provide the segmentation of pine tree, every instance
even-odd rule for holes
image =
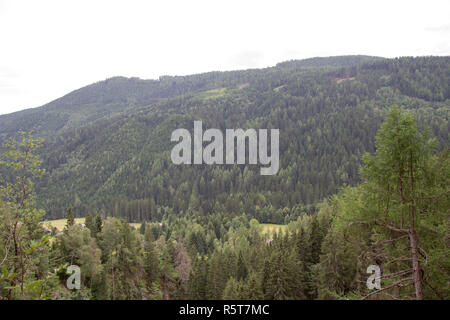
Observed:
[[[89,210],[86,215],[85,222],[85,226],[90,230],[92,235],[94,235],[95,231],[94,233],[95,228],[94,219]]]
[[[74,225],[75,224],[75,220],[72,208],[72,206],[69,206],[66,211],[66,220],[67,218],[66,228],[68,228]]]
[[[243,291],[243,297],[244,299],[255,300],[262,300],[264,297],[262,290],[261,278],[260,277],[258,273],[254,271],[252,271],[249,275],[245,284]]]
[[[103,222],[101,216],[99,215],[97,215],[95,219],[94,235],[96,236],[100,234],[101,234],[102,230],[102,226]]]
[[[143,235],[145,235],[146,225],[146,223],[144,222],[142,222],[139,228],[139,233]]]
[[[144,248],[144,267],[147,279],[147,283],[150,287],[159,277],[159,259],[155,249],[153,234],[150,227],[146,227],[146,230],[144,238],[145,243]]]
[[[225,261],[223,253],[220,251],[214,253],[209,260],[209,265],[207,281],[207,296],[212,299],[216,300],[221,299],[230,272],[227,269],[226,261]]]
[[[224,300],[236,300],[241,299],[240,292],[240,283],[235,278],[231,277],[227,282],[224,291],[222,298]]]
[[[237,264],[237,280],[245,280],[247,276],[248,272],[247,266],[244,260],[243,255],[241,250],[239,253]]]
[[[279,250],[274,250],[271,254],[269,259],[265,266],[264,273],[265,287],[264,289],[265,299],[285,300],[294,298],[294,277],[295,267],[293,257],[293,255],[288,252],[284,252]]]

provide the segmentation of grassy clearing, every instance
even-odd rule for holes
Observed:
[[[66,225],[67,221],[67,219],[60,219],[56,220],[52,220],[44,221],[44,226],[46,226],[49,222],[51,226],[56,228],[58,231],[62,231]],[[79,224],[85,222],[85,218],[75,218],[75,223]]]
[[[222,96],[225,95],[227,89],[225,88],[215,88],[217,89],[213,89],[201,92],[198,93],[197,96],[198,97],[202,99],[208,99],[217,98]]]
[[[344,81],[348,81],[355,80],[355,77],[349,77],[347,78],[337,78],[334,80],[338,83],[340,83]]]
[[[273,234],[277,232],[283,231],[283,232],[287,230],[287,225],[273,224],[267,224],[261,223],[260,225],[262,228],[262,233],[265,234]]]
[[[141,223],[130,223],[128,224],[138,230],[140,229],[141,225]]]
[[[261,226],[262,234],[274,234],[275,232],[286,231],[287,229],[287,225],[275,224],[271,224],[261,223],[260,226]],[[44,226],[47,226],[49,224],[53,227],[54,227],[59,231],[63,231],[64,227],[66,226],[67,220],[68,219],[59,219],[55,220],[50,220],[44,221]],[[79,224],[84,223],[85,223],[85,218],[75,218],[75,223]],[[141,223],[130,223],[128,224],[138,230],[141,226]]]
[[[66,226],[67,220],[68,219],[59,219],[55,220],[50,220],[44,221],[44,226],[48,225],[49,222],[51,226],[56,228],[59,231],[63,231],[64,227]],[[85,223],[85,218],[75,218],[75,223],[78,224]],[[130,223],[129,225],[137,229],[139,229],[141,225],[141,223]]]
[[[276,92],[280,91],[284,86],[285,88],[285,85],[281,85],[281,86],[274,88],[273,90]]]

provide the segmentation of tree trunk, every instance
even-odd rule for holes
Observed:
[[[410,151],[410,159],[409,163],[411,192],[411,227],[409,232],[411,248],[411,252],[413,268],[413,275],[416,297],[417,300],[423,300],[422,291],[422,283],[420,266],[419,261],[418,245],[417,236],[415,230],[415,212],[416,210],[414,196],[414,181],[413,158],[412,151]]]
[[[417,240],[416,233],[414,228],[412,228],[409,234],[411,247],[411,253],[413,268],[413,275],[416,298],[417,300],[421,300],[423,299],[422,292],[422,282],[420,266],[419,261],[418,245]]]

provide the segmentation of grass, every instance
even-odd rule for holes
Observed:
[[[217,89],[213,89],[197,93],[197,97],[201,98],[202,99],[208,99],[217,98],[222,96],[225,95],[226,91],[226,88],[215,88]]]
[[[337,78],[334,80],[338,83],[340,83],[344,81],[348,81],[355,80],[355,77],[349,77],[347,78]]]
[[[285,231],[286,231],[287,225],[261,223],[260,225],[262,229],[262,234],[272,234],[276,232]],[[59,219],[55,220],[50,220],[44,221],[44,225],[47,225],[49,222],[51,226],[56,228],[59,231],[63,231],[64,227],[66,226],[67,220],[68,219]],[[133,227],[138,230],[140,229],[141,223],[129,223],[129,225]],[[85,218],[75,218],[75,223],[79,224],[85,222]]]
[[[141,223],[130,223],[128,224],[138,230],[140,229]]]
[[[44,221],[44,226],[50,223],[51,226],[56,228],[58,231],[62,231],[66,225],[67,221],[67,219],[60,219],[56,220],[50,220]],[[86,218],[75,218],[75,223],[80,224],[80,223],[84,223],[85,219]]]
[[[271,224],[261,223],[260,225],[262,228],[262,233],[265,234],[274,234],[272,233],[283,231],[283,232],[286,231],[287,225],[275,224]]]
[[[56,228],[59,231],[63,231],[64,227],[66,226],[67,220],[68,219],[59,219],[55,220],[50,220],[44,221],[44,226],[46,226],[49,222],[51,226]],[[80,224],[85,222],[85,218],[75,218],[75,222],[76,224]],[[137,229],[139,229],[141,225],[141,223],[130,223],[129,225]]]
[[[276,92],[280,91],[284,86],[285,88],[285,85],[281,85],[281,86],[274,88],[273,90]]]

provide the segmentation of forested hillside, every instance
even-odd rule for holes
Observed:
[[[33,181],[43,175],[40,158],[36,153],[43,140],[26,133],[6,143],[5,161],[0,163],[11,173],[8,182],[0,186],[0,299],[285,299],[449,299],[449,210],[448,183],[450,176],[448,147],[437,153],[437,142],[428,131],[420,129],[413,114],[393,106],[376,136],[376,152],[362,156],[361,183],[354,187],[345,187],[336,195],[320,203],[315,214],[302,214],[277,233],[244,212],[235,215],[216,212],[205,214],[192,208],[188,215],[168,211],[158,222],[143,222],[137,230],[123,219],[87,213],[85,225],[77,224],[70,206],[66,213],[67,223],[61,233],[42,221],[45,211],[37,209],[33,197]],[[379,287],[374,290],[365,285],[369,282],[368,267],[379,267]],[[69,269],[75,267],[80,269],[78,287],[73,287]]]
[[[46,173],[37,186],[37,204],[46,211],[47,218],[61,218],[69,204],[73,207],[76,216],[85,216],[87,211],[125,217],[130,221],[157,221],[169,213],[206,215],[217,213],[235,216],[244,213],[262,222],[283,223],[294,220],[303,212],[312,212],[317,202],[334,193],[343,185],[353,185],[359,181],[358,170],[362,153],[374,151],[374,138],[387,108],[396,104],[415,113],[422,127],[430,127],[439,142],[440,151],[449,141],[450,57],[431,57],[386,59],[361,56],[345,56],[284,62],[270,68],[228,72],[217,72],[181,77],[164,76],[157,80],[142,80],[135,78],[112,78],[77,90],[40,108],[31,109],[0,117],[0,141],[21,131],[34,129],[35,135],[46,139],[40,152]],[[170,133],[181,126],[192,130],[193,120],[203,120],[203,128],[280,128],[280,170],[276,176],[260,176],[256,165],[236,166],[175,166],[170,159]]]

